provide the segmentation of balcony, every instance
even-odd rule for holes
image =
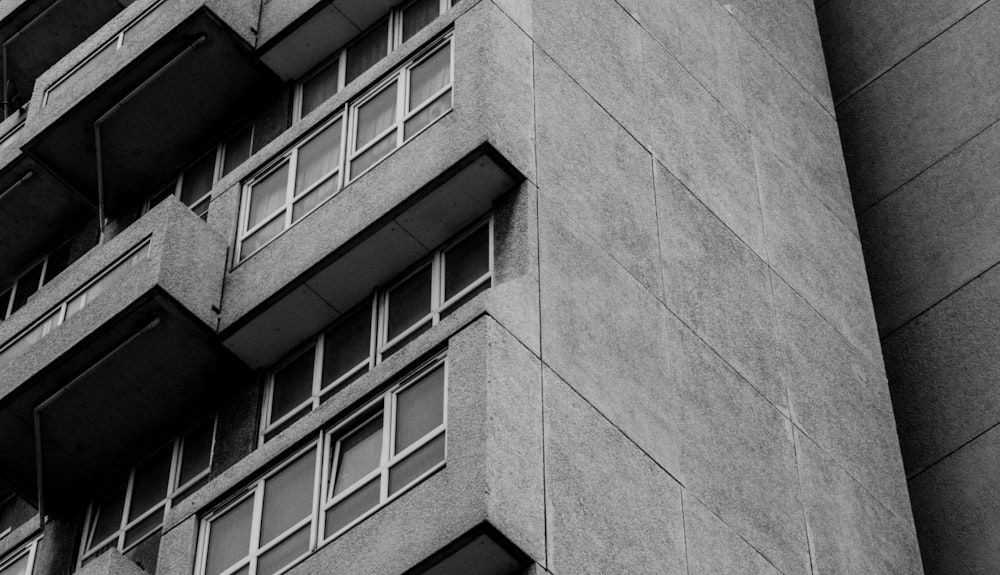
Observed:
[[[65,238],[66,231],[76,229],[83,220],[93,213],[94,206],[68,188],[31,157],[21,152],[20,147],[25,135],[23,113],[10,117],[0,125],[0,214],[0,276],[0,283],[8,284],[7,280],[15,276]]]
[[[102,214],[113,217],[136,206],[144,194],[162,185],[191,161],[279,86],[276,77],[251,53],[259,3],[255,0],[137,0],[111,22],[39,78],[31,104],[32,111],[27,126],[33,135],[25,149],[99,208]]]
[[[16,0],[5,2],[0,7],[0,48],[2,60],[3,119],[13,115],[30,100],[35,81],[40,75],[111,19],[123,9],[124,3],[118,0]]]
[[[357,80],[361,88],[336,94],[259,153],[226,181],[232,183],[226,194],[242,198],[243,212],[227,216],[240,221],[237,256],[227,277],[219,331],[226,345],[251,366],[266,366],[347,311],[381,283],[386,282],[492,208],[494,202],[533,174],[532,108],[529,90],[516,87],[531,82],[531,49],[529,40],[495,7],[461,4]],[[409,122],[432,105],[396,110],[395,121],[373,128],[363,142],[357,125],[364,120],[367,105],[399,85],[410,85],[418,67],[445,49],[448,37],[452,43],[451,83],[429,93],[425,101],[437,102],[455,95],[412,134]],[[283,198],[287,188],[286,213],[266,208],[263,216],[254,215],[257,190]],[[327,139],[330,161],[319,171],[302,159],[320,156],[311,143]],[[367,151],[382,147],[376,158],[366,157]],[[257,240],[259,230],[268,230],[264,239]],[[302,188],[297,173],[307,174]],[[233,211],[241,201],[229,201]]]
[[[185,206],[170,198],[108,243],[90,252],[64,272],[64,276],[0,326],[0,406],[8,415],[0,420],[0,464],[4,481],[25,498],[40,505],[43,513],[62,507],[70,497],[101,485],[137,453],[143,453],[204,411],[245,372],[215,340],[214,331],[226,254],[226,243]]]

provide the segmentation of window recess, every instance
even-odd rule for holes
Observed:
[[[71,242],[66,242],[32,266],[12,283],[9,287],[0,293],[0,321],[7,319],[20,308],[27,304],[40,289],[68,267],[70,259]]]
[[[214,415],[161,448],[130,470],[126,478],[114,486],[102,497],[92,502],[88,509],[79,563],[80,568],[108,549],[116,548],[151,573],[155,572],[159,542],[163,520],[175,501],[206,480],[211,469],[216,422]]]
[[[314,409],[344,386],[367,372],[384,359],[421,334],[463,303],[491,285],[493,264],[492,247],[492,219],[488,218],[456,237],[411,271],[389,285],[388,289],[379,290],[341,318],[268,374],[262,413],[260,442],[265,442]]]
[[[449,0],[413,0],[394,8],[386,18],[365,30],[359,38],[338,52],[300,80],[296,87],[294,108],[296,120],[304,117],[411,38],[448,10],[453,3]]]
[[[242,261],[260,249],[355,179],[450,110],[452,105],[453,67],[453,40],[449,32],[345,108],[308,134],[243,184],[236,262]],[[345,150],[344,142],[350,142],[350,150]]]
[[[447,369],[444,355],[430,361],[401,382],[389,388],[342,423],[325,431],[203,519],[200,530],[197,575],[280,575],[322,545],[329,542],[442,467],[446,460]]]
[[[4,557],[0,558],[0,575],[32,575],[38,542],[40,541],[41,537],[36,538],[22,545]]]

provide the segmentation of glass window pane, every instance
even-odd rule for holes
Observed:
[[[166,497],[173,451],[173,444],[159,451],[136,468],[135,472],[128,517],[130,522],[159,503],[163,501]]]
[[[192,206],[210,192],[214,181],[216,154],[214,150],[204,156],[186,170],[183,175],[180,199],[187,206]]]
[[[27,303],[28,299],[38,291],[42,272],[42,264],[39,263],[18,279],[15,291],[12,312],[18,310]]]
[[[452,91],[448,90],[433,102],[422,109],[407,120],[404,127],[404,139],[409,139],[452,108]]]
[[[22,556],[2,569],[0,569],[0,575],[28,575],[27,570],[29,557],[29,553],[24,553]]]
[[[428,265],[392,289],[388,295],[387,341],[391,340],[429,314],[431,307],[431,266]]]
[[[182,486],[187,484],[195,477],[210,467],[215,425],[215,418],[211,418],[186,435],[183,440],[180,467],[178,473],[177,485]]]
[[[311,190],[293,204],[292,213],[292,222],[296,222],[306,215],[313,209],[325,200],[333,196],[339,188],[340,179],[339,174],[335,174],[328,179],[323,183]]]
[[[345,83],[351,82],[382,59],[387,53],[389,36],[388,21],[386,20],[376,26],[356,43],[351,45],[347,50],[346,76]]]
[[[419,0],[403,10],[402,41],[405,42],[419,31],[425,27],[439,15],[440,9],[440,0]]]
[[[445,254],[445,300],[450,299],[489,271],[489,225],[481,227],[450,249]]]
[[[15,526],[15,515],[17,498],[13,497],[8,497],[8,498],[0,502],[0,534],[1,534]]]
[[[275,372],[273,380],[270,423],[272,423],[301,405],[312,397],[314,373],[315,348],[312,348],[295,359],[284,367]]]
[[[379,504],[380,496],[380,477],[375,479],[339,502],[327,511],[325,517],[325,537],[331,536],[372,508]]]
[[[88,545],[88,550],[92,549],[120,529],[125,497],[125,487],[123,486],[102,501],[97,507],[96,516]]]
[[[295,187],[295,195],[298,196],[304,190],[335,170],[338,166],[340,158],[341,134],[341,121],[338,120],[313,137],[299,148]]]
[[[399,453],[420,439],[443,422],[444,385],[444,366],[440,365],[418,382],[398,393],[396,397],[396,424],[395,453]]]
[[[251,151],[253,128],[252,124],[249,124],[225,143],[222,174],[224,176],[231,172],[233,169],[250,157]]]
[[[410,79],[409,110],[413,110],[451,82],[450,69],[451,52],[449,44],[445,44],[432,55],[412,68],[410,72]]]
[[[156,530],[132,549],[124,554],[125,556],[137,564],[143,570],[147,573],[154,574],[156,571],[159,547],[161,536],[160,531]]]
[[[271,548],[260,557],[257,568],[257,575],[272,575],[284,567],[309,552],[310,526],[306,525],[285,540]]]
[[[211,521],[206,564],[206,575],[217,575],[243,558],[249,553],[251,526],[254,497],[248,497],[237,505]]]
[[[66,268],[69,264],[70,250],[70,243],[68,242],[57,249],[49,255],[44,278],[43,284],[47,284]]]
[[[382,414],[380,413],[338,442],[338,457],[336,463],[336,470],[332,495],[335,496],[345,491],[366,475],[378,467],[381,461],[382,439]]]
[[[302,101],[300,117],[304,117],[332,96],[337,93],[340,62],[339,58],[330,63],[304,83],[302,87]]]
[[[392,468],[389,473],[389,496],[405,487],[435,465],[444,460],[445,454],[445,439],[446,435],[443,433],[406,457],[403,461]]]
[[[245,258],[255,252],[273,238],[283,231],[284,227],[284,218],[279,216],[253,233],[243,241],[241,248],[241,258]]]
[[[395,123],[396,117],[397,82],[393,81],[390,85],[385,88],[375,96],[360,106],[357,110],[357,133],[355,150],[362,148]]]
[[[124,547],[130,547],[155,531],[158,531],[162,523],[164,509],[162,506],[158,511],[143,519],[126,531]]]
[[[263,546],[301,520],[310,515],[312,508],[315,474],[316,449],[311,449],[275,475],[265,481],[260,545]]]
[[[251,228],[282,207],[285,202],[288,179],[288,165],[287,160],[281,167],[273,171],[262,179],[254,183],[251,188],[249,214],[247,228]]]
[[[177,180],[175,179],[149,200],[149,210],[150,210],[157,205],[176,192]]]
[[[368,360],[370,355],[372,311],[370,305],[362,305],[350,314],[342,319],[334,328],[326,333],[324,343],[323,374],[322,382],[325,387],[361,363]]]
[[[387,136],[361,154],[352,162],[351,169],[351,178],[356,177],[368,169],[395,149],[397,144],[397,136],[396,132],[390,132]]]

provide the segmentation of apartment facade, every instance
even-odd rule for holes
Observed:
[[[1000,76],[996,70],[1000,5],[995,2],[954,2],[878,3],[832,0],[817,8],[866,258],[919,540],[926,573],[994,573],[999,561],[996,490],[998,429],[997,352],[1000,245],[996,234],[1000,220],[1000,161]]]
[[[644,0],[332,0],[13,0],[0,3],[6,91],[0,158],[0,469],[2,473],[0,574],[298,575],[308,573],[782,573],[921,573],[921,564],[865,268],[813,5],[805,1],[724,3]]]

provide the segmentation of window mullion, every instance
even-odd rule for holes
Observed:
[[[325,333],[321,333],[317,340],[314,350],[314,367],[312,391],[313,397],[313,409],[318,408],[320,394],[322,389],[323,379],[323,360],[325,352]]]
[[[386,501],[388,494],[388,463],[391,456],[391,448],[390,444],[394,435],[394,424],[395,418],[392,413],[393,409],[393,395],[391,392],[384,395],[383,410],[383,435],[381,459],[380,490],[380,502]]]
[[[299,147],[294,147],[289,157],[289,171],[286,190],[285,215],[285,224],[284,229],[288,229],[292,224],[292,209],[295,191],[295,184],[298,168],[298,157]]]
[[[263,507],[264,479],[262,478],[257,483],[254,490],[253,498],[254,498],[252,515],[250,541],[250,560],[248,566],[248,575],[256,575],[258,555],[262,523]]]

